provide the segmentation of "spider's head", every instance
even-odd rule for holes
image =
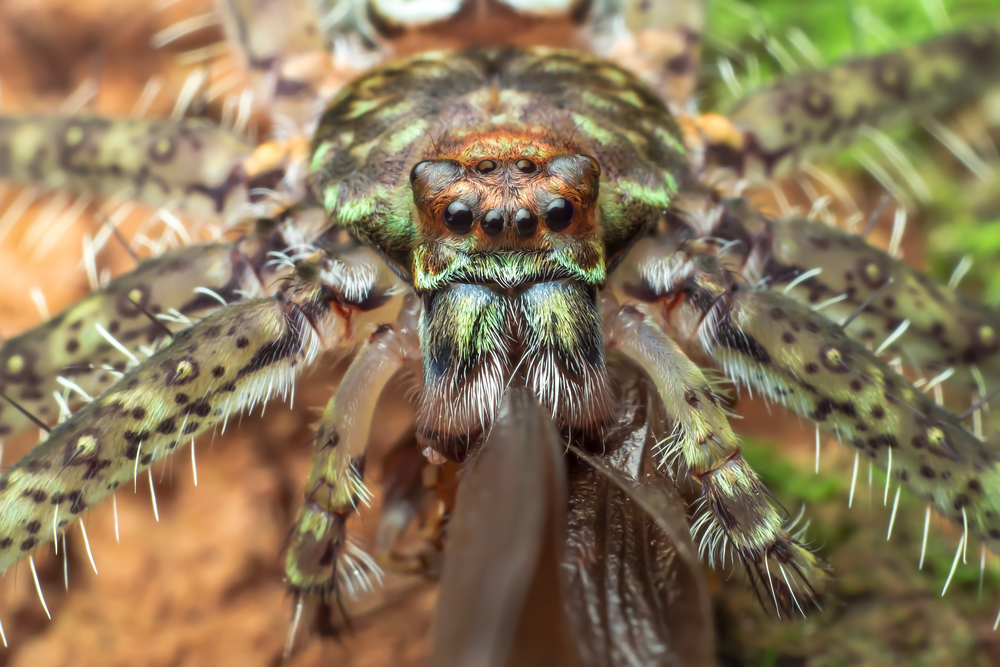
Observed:
[[[572,277],[589,283],[604,282],[603,248],[599,238],[598,199],[601,169],[595,158],[572,150],[556,149],[522,136],[501,132],[474,138],[460,148],[420,160],[410,169],[409,180],[415,209],[412,220],[417,232],[411,267],[415,287],[430,290],[445,282],[477,282],[513,285],[548,278]]]

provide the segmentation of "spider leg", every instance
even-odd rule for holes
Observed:
[[[698,230],[707,238],[732,242],[732,248],[718,257],[720,268],[784,294],[822,313],[825,318],[842,325],[853,339],[897,357],[919,370],[931,384],[946,382],[979,400],[1000,383],[1000,318],[992,309],[965,298],[883,251],[869,246],[863,237],[805,219],[766,220],[743,199],[734,199],[707,206],[714,214],[702,210],[693,217],[709,221]],[[674,254],[675,246],[647,242],[640,245],[636,260],[618,281],[638,294],[668,294],[691,267],[686,253]],[[697,250],[698,243],[687,243],[688,250]]]
[[[201,119],[153,120],[134,118],[68,117],[64,116],[20,117],[0,116],[0,179],[35,185],[56,185],[72,190],[110,196],[126,196],[152,206],[168,205],[200,217],[229,214],[250,199],[250,189],[280,182],[291,160],[304,160],[307,149],[304,141],[281,144],[264,144],[256,149],[228,131]]]
[[[42,324],[6,342],[0,348],[0,391],[44,421],[53,421],[60,412],[54,393],[65,394],[71,407],[104,391],[143,355],[140,347],[153,345],[226,304],[268,293],[281,276],[287,274],[292,261],[274,266],[269,252],[315,240],[326,219],[320,210],[282,213],[282,221],[259,221],[252,233],[232,243],[214,243],[183,247],[141,262],[135,270],[119,277]],[[10,436],[31,425],[25,416],[8,404],[0,405],[0,438]],[[343,257],[350,263],[355,252]]]
[[[259,294],[261,289],[247,259],[234,244],[206,244],[185,247],[142,262],[135,270],[120,277],[71,306],[47,322],[5,342],[0,349],[0,390],[44,421],[54,420],[60,409],[52,393],[66,393],[65,379],[74,384],[69,400],[78,403],[107,389],[127,369],[130,355],[141,354],[136,347],[154,344],[169,332],[176,331],[222,305],[215,295],[224,302],[240,301],[242,293]],[[0,437],[12,435],[30,425],[27,419],[10,405],[0,407]],[[174,311],[180,314],[164,320],[155,316]]]
[[[886,349],[933,377],[952,368],[955,373],[951,381],[961,380],[967,389],[977,390],[976,368],[981,374],[988,388],[1000,385],[1000,315],[988,307],[963,298],[904,263],[865,243],[863,238],[823,224],[793,219],[770,222],[769,243],[761,249],[760,265],[766,267],[764,275],[773,289],[782,291],[796,278],[809,270],[821,269],[821,273],[802,281],[787,291],[789,296],[812,307],[842,295],[846,297],[821,309],[827,319],[843,324],[851,337],[878,347],[907,321],[905,331]]]
[[[321,351],[336,348],[348,338],[355,322],[353,314],[392,308],[396,301],[384,298],[379,289],[380,274],[365,265],[352,269],[325,259],[298,266],[301,277],[289,281],[275,297],[242,301],[219,310],[189,328],[173,335],[173,342],[140,363],[114,385],[50,432],[49,436],[0,477],[0,571],[6,569],[73,523],[79,515],[149,466],[201,435],[225,428],[228,419],[277,395],[287,396],[299,371],[310,364]]]
[[[1000,456],[994,443],[984,443],[967,430],[957,416],[938,405],[840,327],[804,305],[779,292],[748,288],[712,266],[708,257],[684,281],[676,281],[676,298],[665,311],[667,324],[682,339],[698,347],[723,369],[727,376],[819,425],[821,429],[837,436],[957,524],[984,540],[995,551],[1000,539]]]
[[[710,152],[711,160],[742,171],[751,162],[760,164],[768,174],[786,172],[800,160],[841,149],[867,128],[885,128],[923,115],[937,113],[977,98],[996,80],[1000,58],[1000,31],[992,24],[944,36],[878,56],[849,60],[824,69],[802,73],[750,94],[738,102],[728,118],[741,132],[737,135],[727,132]]]
[[[764,589],[757,593],[771,598],[779,614],[783,611],[803,611],[807,603],[815,602],[826,576],[818,559],[783,529],[779,511],[772,504],[758,476],[743,458],[720,399],[701,370],[660,327],[631,306],[619,307],[607,296],[602,304],[607,344],[621,352],[646,371],[652,379],[668,415],[676,424],[674,434],[662,443],[660,466],[678,465],[687,471],[702,490],[703,508],[692,529],[711,565],[731,554],[743,561],[752,580]]]
[[[366,453],[371,425],[377,402],[385,386],[406,362],[419,359],[415,306],[420,305],[414,301],[402,311],[397,325],[382,324],[363,345],[327,406],[319,425],[303,503],[296,518],[286,558],[285,568],[289,585],[299,594],[318,594],[326,599],[338,595],[340,587],[353,597],[361,589],[369,589],[381,573],[375,562],[347,538],[346,521],[360,503],[369,504],[369,493],[363,481]]]

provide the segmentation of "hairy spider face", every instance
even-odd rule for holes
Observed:
[[[585,265],[604,264],[598,210],[600,166],[591,156],[504,130],[477,137],[456,149],[417,163],[410,171],[418,241],[414,252],[414,283],[431,283],[434,275],[453,267],[447,286],[426,291],[420,338],[429,351],[424,364],[425,393],[419,432],[423,441],[454,459],[491,422],[523,348],[534,350],[531,361],[522,366],[545,406],[560,415],[559,422],[584,427],[606,416],[607,395],[600,325],[593,289],[570,279]]]
[[[503,135],[476,142],[458,155],[421,161],[409,173],[423,237],[432,243],[445,242],[458,246],[469,253],[488,253],[510,250],[548,252],[592,238],[596,229],[595,206],[599,189],[600,168],[595,159],[587,155],[554,152],[548,147]]]
[[[499,132],[487,137],[477,137],[461,150],[447,155],[418,162],[409,173],[420,240],[412,269],[419,285],[421,276],[433,276],[448,262],[467,260],[473,270],[456,272],[453,282],[498,282],[506,287],[546,279],[569,277],[572,269],[560,264],[591,265],[604,259],[598,234],[597,206],[600,170],[597,160],[585,154],[572,153],[507,132]]]

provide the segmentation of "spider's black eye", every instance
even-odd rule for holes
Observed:
[[[431,164],[431,160],[425,160],[420,162],[419,162],[412,167],[409,176],[409,182],[412,187],[417,177]]]
[[[558,232],[564,230],[571,224],[574,216],[574,208],[572,204],[568,199],[562,198],[558,198],[549,204],[544,215],[544,219],[548,227],[551,231]]]
[[[487,159],[479,162],[476,166],[477,171],[483,174],[490,173],[496,169],[496,163],[491,160]]]
[[[515,214],[514,225],[519,235],[526,237],[532,235],[536,230],[538,222],[537,216],[531,211],[523,207]]]
[[[488,236],[494,236],[498,235],[503,231],[504,225],[503,215],[498,210],[491,210],[486,213],[481,222],[481,227]]]
[[[530,160],[526,159],[521,159],[516,162],[516,166],[519,171],[526,174],[533,173],[536,169],[535,163]]]
[[[474,222],[472,213],[468,206],[459,201],[452,201],[446,208],[444,212],[444,221],[449,230],[457,234],[463,235],[470,232]]]

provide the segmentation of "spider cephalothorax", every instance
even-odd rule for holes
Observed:
[[[732,179],[755,157],[772,169],[812,141],[830,142],[843,124],[831,123],[822,137],[798,125],[833,113],[823,74],[759,94],[741,109],[776,108],[775,115],[737,127],[717,117],[694,117],[668,105],[642,78],[609,60],[572,50],[530,47],[427,52],[391,62],[354,79],[329,101],[310,136],[254,148],[213,134],[203,122],[0,119],[0,175],[23,181],[63,178],[68,185],[106,193],[124,185],[150,203],[178,196],[196,213],[220,213],[247,204],[254,220],[229,242],[192,246],[149,260],[37,330],[6,342],[0,352],[1,436],[52,416],[51,389],[66,386],[86,403],[0,479],[0,570],[56,536],[88,509],[159,460],[272,396],[292,391],[298,373],[325,352],[361,345],[319,422],[304,496],[288,541],[285,570],[299,616],[307,605],[328,610],[380,576],[376,562],[350,539],[347,520],[372,494],[364,481],[373,459],[367,443],[382,391],[403,373],[417,371],[415,420],[397,451],[421,474],[387,478],[388,496],[406,508],[380,545],[379,560],[394,563],[394,544],[429,492],[438,494],[427,542],[435,549],[455,541],[444,570],[438,665],[464,665],[484,650],[493,665],[537,648],[511,629],[532,613],[533,595],[571,639],[559,651],[571,662],[618,665],[621,653],[677,665],[667,608],[687,590],[693,623],[708,627],[707,605],[686,521],[710,565],[740,562],[760,596],[781,612],[817,604],[828,578],[823,564],[789,529],[760,478],[745,460],[730,421],[729,398],[702,365],[709,365],[842,440],[962,527],[994,548],[1000,538],[1000,465],[997,452],[958,416],[926,396],[878,356],[885,348],[907,356],[919,370],[951,369],[957,380],[996,375],[998,319],[853,236],[808,221],[767,219],[740,197]],[[876,82],[879,121],[899,106],[910,61],[955,62],[989,52],[998,35],[987,29],[967,38],[975,50],[920,48],[839,71],[838,76]],[[673,39],[631,63],[663,60],[646,78],[658,83],[680,81],[662,96],[683,95],[697,39],[686,26],[643,8]],[[323,88],[272,58],[249,57],[249,66],[266,71],[273,102]],[[966,78],[945,68],[935,79],[943,94],[965,91]],[[578,19],[526,18],[499,2],[502,16],[565,27]],[[248,54],[279,48],[243,35]],[[475,600],[468,590],[493,586],[498,597]],[[778,126],[787,145],[768,153]],[[685,664],[708,664],[703,646]],[[679,502],[678,485],[694,500],[686,511]],[[486,555],[469,556],[477,543],[492,545]],[[126,346],[149,343],[141,360]],[[626,633],[607,619],[629,616]],[[457,464],[465,465],[456,499]],[[453,19],[472,20],[469,6]]]

